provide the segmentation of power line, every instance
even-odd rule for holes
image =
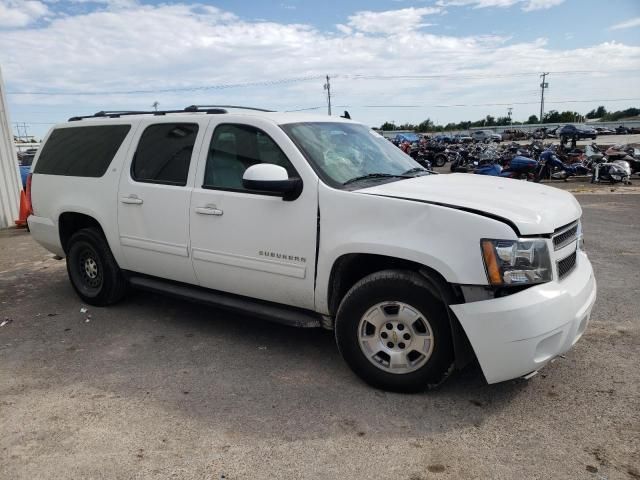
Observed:
[[[72,91],[68,92],[60,91],[30,91],[25,92],[17,91],[10,91],[6,94],[17,95],[40,95],[63,96],[123,95],[140,94],[173,93],[190,91],[191,92],[213,90],[218,90],[262,86],[271,86],[319,79],[325,77],[322,75],[313,75],[301,77],[254,82],[249,82],[230,84],[220,84],[203,86],[181,87],[176,87],[160,89],[140,90],[104,91]]]
[[[326,75],[308,75],[308,76],[252,82],[207,85],[201,86],[177,87],[144,90],[82,91],[9,91],[6,94],[15,95],[71,96],[123,95],[133,95],[167,93],[192,92],[238,88],[273,86],[322,79],[326,79]],[[332,77],[350,80],[423,80],[453,78],[458,79],[482,79],[513,78],[539,75],[539,72],[518,72],[506,74],[462,74],[453,72],[451,73],[422,75],[418,74],[412,75],[376,75],[354,74],[337,74]],[[640,72],[640,69],[630,69],[628,70],[605,71],[585,70],[573,70],[546,72],[554,75],[597,74],[609,76],[635,72]]]
[[[540,102],[537,101],[533,102],[517,102],[495,103],[467,104],[432,104],[428,105],[424,104],[391,104],[385,105],[381,104],[365,105],[354,105],[350,104],[340,105],[333,105],[338,108],[442,108],[465,107],[503,106],[522,105],[536,105]],[[548,101],[545,103],[552,104],[576,103],[607,102],[630,101],[640,101],[640,98],[627,98],[605,99],[600,99],[578,100],[566,100]],[[316,107],[308,107],[295,110],[287,110],[288,112],[309,110],[313,110],[323,108],[321,105]]]

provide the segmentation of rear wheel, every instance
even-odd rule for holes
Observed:
[[[442,154],[440,154],[435,156],[434,161],[436,167],[443,167],[446,163],[447,159],[446,155]]]
[[[354,285],[342,300],[336,317],[335,332],[338,347],[343,357],[352,370],[366,382],[377,388],[393,391],[408,392],[421,391],[438,385],[446,378],[453,367],[453,351],[450,326],[444,304],[432,294],[425,279],[417,273],[408,271],[386,270],[369,275]]]
[[[116,262],[104,237],[100,231],[94,228],[84,228],[72,235],[68,243],[67,254],[67,270],[72,285],[76,292],[86,304],[98,306],[103,306],[115,303],[123,297],[126,291],[127,282]]]

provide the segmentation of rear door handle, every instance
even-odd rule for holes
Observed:
[[[198,214],[205,215],[210,215],[221,216],[223,215],[223,211],[219,209],[214,206],[208,206],[204,207],[196,207],[194,211]]]
[[[135,195],[128,195],[130,196],[125,196],[120,198],[121,203],[130,204],[138,205],[143,204],[143,200]]]

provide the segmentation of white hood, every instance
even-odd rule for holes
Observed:
[[[573,195],[562,190],[534,183],[505,178],[457,173],[455,174],[426,175],[410,179],[396,181],[359,190],[362,193],[414,200],[479,211],[508,220],[514,224],[522,235],[549,234],[557,228],[572,222],[581,216],[581,207]]]

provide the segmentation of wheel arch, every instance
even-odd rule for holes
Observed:
[[[95,228],[99,230],[106,239],[105,231],[99,221],[94,217],[85,213],[83,213],[72,211],[65,211],[60,214],[58,218],[58,223],[60,243],[66,255],[68,252],[68,242],[72,235],[82,228]]]
[[[408,270],[420,274],[427,282],[434,297],[441,299],[446,308],[452,335],[456,368],[460,369],[475,359],[475,355],[464,330],[449,305],[464,302],[464,298],[459,287],[448,282],[445,277],[433,268],[407,259],[377,254],[361,253],[348,253],[337,258],[332,267],[330,275],[327,296],[330,315],[334,317],[342,300],[347,292],[361,279],[378,271],[392,269]]]

